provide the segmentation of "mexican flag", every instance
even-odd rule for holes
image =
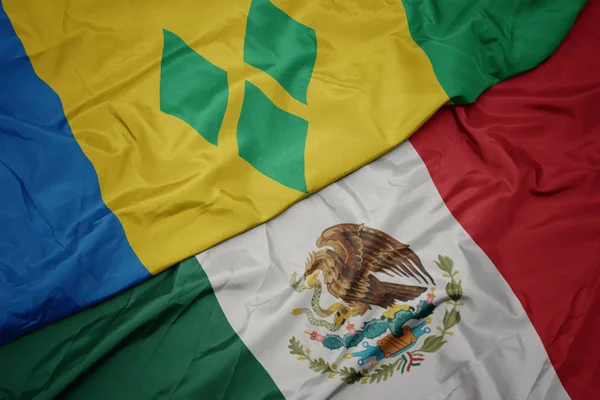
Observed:
[[[474,104],[445,106],[408,140],[395,147],[403,139],[369,136],[331,150],[332,159],[323,158],[322,190],[313,190],[305,172],[306,192],[297,201],[272,195],[279,209],[290,208],[271,219],[256,211],[266,221],[242,233],[241,225],[216,226],[217,219],[207,225],[186,216],[185,229],[164,242],[142,223],[132,231],[126,225],[151,209],[114,208],[128,238],[137,228],[153,239],[141,247],[130,241],[139,260],[158,260],[151,279],[133,274],[139,284],[93,307],[91,296],[78,308],[84,310],[13,340],[38,322],[4,305],[10,342],[0,346],[0,398],[5,399],[330,399],[591,399],[597,394],[600,357],[596,350],[600,324],[597,312],[600,238],[600,130],[595,111],[600,101],[597,48],[599,37],[600,2],[587,5],[556,52],[535,70],[498,84],[524,67],[514,67],[545,45],[505,55],[501,43],[517,43],[524,33],[514,29],[498,43],[480,29],[481,58],[465,50],[476,69],[502,58],[506,73],[491,69],[479,75],[453,65],[448,52],[456,51],[484,20],[488,29],[518,23],[538,41],[547,36],[553,25],[538,12],[535,27],[517,2],[496,3],[497,13],[483,13],[471,2],[402,1],[411,36],[429,58],[446,96],[440,103],[471,103],[486,87],[491,86]],[[194,80],[181,80],[182,61],[200,64],[216,86],[220,74],[173,29],[163,30],[160,80],[189,87]],[[176,101],[181,88],[159,100],[164,113],[198,132],[196,139],[220,148],[222,131]],[[239,103],[238,146],[244,146],[243,116],[263,115],[260,85],[245,81]],[[287,190],[305,189],[296,176],[241,151],[239,155],[253,168]],[[264,77],[266,84],[307,105],[296,80],[277,75],[277,63],[262,65],[281,86]],[[47,299],[31,296],[29,307],[54,315],[46,323],[68,313],[56,306],[73,292],[68,287]],[[352,168],[341,167],[335,155],[371,141],[375,142],[354,165],[363,167],[336,181],[334,170],[343,175]],[[318,18],[291,3],[254,1],[250,7],[265,7],[275,20],[280,14],[269,5],[274,3],[308,24]],[[15,292],[8,261],[0,260],[4,304],[18,304],[6,294]],[[159,267],[196,240],[203,251],[169,268]],[[321,2],[323,10],[343,9],[356,20],[368,19],[365,11],[340,2]],[[91,156],[106,197],[110,165],[100,168]],[[28,9],[4,0],[13,22]],[[41,54],[37,67],[50,80],[53,64]],[[213,227],[227,240],[213,246],[207,241]],[[60,95],[83,88],[54,81]],[[405,118],[419,107],[407,101],[398,113]],[[221,215],[250,215],[248,209],[224,208]],[[168,219],[174,209],[160,208],[155,214]],[[71,109],[75,126],[87,119]],[[299,121],[288,116],[275,120],[292,125]],[[475,21],[459,30],[461,16]],[[350,125],[362,115],[345,114]],[[218,108],[219,98],[206,104]],[[446,67],[456,75],[437,72]],[[368,112],[377,115],[378,102]],[[19,37],[29,31],[21,24]],[[99,114],[107,105],[99,100]],[[386,1],[391,9],[401,3]]]

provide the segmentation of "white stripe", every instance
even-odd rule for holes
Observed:
[[[353,174],[299,203],[277,218],[197,256],[207,273],[228,320],[288,399],[320,399],[333,398],[356,399],[565,399],[569,398],[558,379],[539,338],[517,298],[489,259],[452,216],[437,191],[422,161],[410,143],[406,142],[398,148]],[[340,223],[361,223],[384,232],[409,245],[419,256],[437,284],[436,304],[442,297],[446,280],[433,262],[439,254],[452,258],[462,280],[465,306],[459,308],[463,318],[440,351],[425,355],[425,362],[402,375],[398,371],[387,381],[376,384],[344,384],[337,375],[334,380],[310,370],[307,362],[289,354],[288,342],[293,335],[311,349],[313,356],[343,366],[357,367],[356,359],[344,360],[344,350],[327,350],[304,334],[305,330],[327,333],[325,329],[311,326],[304,316],[292,316],[291,311],[298,307],[309,307],[311,292],[294,293],[289,284],[291,273],[303,273],[305,259],[310,251],[317,250],[315,242],[324,229]],[[433,314],[432,330],[441,323],[445,308],[451,307],[441,303]],[[364,320],[380,317],[382,309],[375,306],[370,315],[351,320],[358,328]],[[321,304],[328,305],[337,300],[324,289]]]

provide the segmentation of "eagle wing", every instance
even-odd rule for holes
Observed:
[[[433,279],[423,266],[418,256],[406,245],[396,240],[385,233],[378,230],[366,227],[362,224],[339,224],[325,230],[317,241],[317,247],[331,247],[337,258],[336,267],[341,274],[352,281],[371,286],[368,276],[378,272],[392,276],[396,275],[414,279],[418,282],[435,284]],[[346,268],[340,269],[344,263]]]
[[[407,302],[420,296],[428,288],[421,286],[416,286],[385,282],[379,281],[374,275],[370,275],[366,278],[362,278],[359,284],[354,284],[346,291],[345,298],[348,301],[357,301],[375,305],[383,308],[387,308],[393,305],[396,300]]]

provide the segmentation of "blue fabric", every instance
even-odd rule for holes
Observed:
[[[80,310],[148,278],[150,274],[131,249],[120,222],[102,201],[96,172],[74,138],[64,114],[59,96],[35,74],[29,59],[0,3],[0,283],[0,343],[5,343],[25,333]]]

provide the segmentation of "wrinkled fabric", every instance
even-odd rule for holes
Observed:
[[[207,277],[195,259],[190,259],[148,281],[141,284],[103,303],[0,347],[0,398],[4,400],[31,399],[156,399],[160,398],[183,399],[211,398],[218,399],[242,399],[249,392],[254,393],[256,398],[277,400],[283,398],[271,379],[231,328],[219,306]],[[239,376],[252,376],[240,381]]]
[[[597,22],[600,17],[600,2],[591,2],[563,44],[551,58],[534,71],[494,87],[473,105],[443,110],[410,140],[426,164],[432,178],[450,211],[495,264],[523,305],[542,340],[561,381],[573,399],[596,398],[599,389],[600,357],[597,339],[600,335],[600,312],[595,305],[600,299],[600,263],[597,255],[600,250],[600,122],[597,111],[600,100],[600,60],[595,56],[600,34]]]
[[[521,304],[490,260],[449,212],[428,174],[427,168],[409,142],[293,207],[280,216],[199,255],[188,264],[171,269],[135,289],[130,298],[124,295],[1,347],[0,351],[15,360],[0,385],[9,387],[13,397],[32,387],[43,399],[50,394],[45,382],[63,377],[70,385],[59,393],[68,398],[116,397],[123,394],[141,398],[165,395],[185,399],[200,396],[262,399],[276,394],[288,399],[363,399],[369,395],[382,398],[401,390],[406,398],[444,399],[457,400],[484,397],[491,400],[538,398],[569,399],[559,381],[542,344]],[[387,309],[374,306],[365,315],[353,316],[341,330],[317,325],[294,311],[311,305],[311,292],[298,293],[291,287],[290,276],[305,274],[305,258],[315,251],[315,242],[323,230],[340,223],[359,224],[380,230],[411,247],[422,262],[431,278],[421,301],[432,296],[433,312],[409,325],[426,333],[401,356],[414,360],[398,369],[389,356],[359,364],[359,351],[380,341],[359,342],[347,349],[327,349],[323,340],[353,329],[361,330],[365,324],[383,320]],[[435,265],[442,255],[452,260],[452,275],[461,286],[460,302],[450,304],[449,275]],[[459,314],[440,347],[427,349],[427,340],[438,336],[450,313]],[[29,341],[36,350],[30,358],[17,358]],[[337,300],[325,292],[318,302],[325,308]],[[47,364],[46,369],[35,367],[40,356],[57,364]],[[391,367],[397,372],[381,381],[381,371]],[[397,304],[419,309],[417,299]],[[30,372],[11,377],[16,365]],[[60,337],[60,343],[43,338],[50,332]],[[157,299],[133,301],[135,293]],[[48,387],[58,391],[64,383],[61,379]],[[355,376],[348,383],[344,374],[352,370]],[[398,276],[386,278],[390,284],[398,281]],[[259,377],[272,379],[257,385]],[[106,308],[114,300],[120,307]],[[86,371],[80,379],[72,375]],[[401,278],[403,284],[416,282]]]
[[[495,266],[448,210],[429,175],[425,165],[409,142],[289,209],[279,217],[204,252],[197,257],[209,278],[222,308],[232,326],[273,379],[285,397],[290,400],[339,398],[343,399],[390,398],[390,393],[402,393],[403,398],[457,400],[482,398],[493,400],[537,398],[569,399],[549,361],[547,354],[523,307]],[[355,298],[372,299],[379,293],[395,296],[386,286],[376,291],[372,276],[388,285],[415,285],[426,288],[421,296],[394,304],[418,310],[431,294],[435,309],[427,317],[409,321],[403,327],[419,337],[395,351],[383,352],[387,340],[392,340],[385,332],[367,337],[367,330],[380,323],[386,324],[390,309],[372,301],[366,314],[351,315],[340,329],[322,323],[336,318],[311,317],[297,311],[312,307],[314,291],[306,290],[298,293],[291,287],[290,276],[305,274],[311,264],[310,258],[324,257],[324,251],[335,255],[337,263],[349,263],[351,272],[335,274],[322,262],[322,290],[318,301],[323,309],[341,301],[330,288],[348,279]],[[393,268],[373,271],[373,264],[390,265],[392,256],[379,256],[386,248],[377,246],[385,240],[367,235],[361,242],[347,230],[345,243],[330,241],[323,245],[325,231],[340,224],[353,224],[380,231],[401,243],[394,254],[402,253],[405,245],[417,256],[433,283],[393,273]],[[462,288],[457,303],[452,302],[452,285]],[[349,341],[352,329],[365,335],[356,342]],[[440,256],[451,260],[444,271],[438,265]],[[298,345],[310,349],[310,354],[298,356]],[[359,278],[365,271],[371,271],[367,285]],[[395,371],[384,379],[383,371]],[[352,255],[363,260],[352,262]],[[451,283],[449,270],[456,281]],[[354,369],[358,375],[347,374]]]
[[[0,305],[0,344],[97,303],[160,272],[174,264],[272,218],[300,200],[388,152],[411,135],[446,102],[472,101],[487,87],[536,66],[558,46],[585,2],[523,1],[359,1],[351,2],[266,0],[192,1],[71,1],[3,0],[0,15],[0,78],[6,91],[0,99],[0,186],[4,192],[0,199]]]
[[[447,207],[466,233],[461,243],[472,241],[469,249],[480,248],[502,275],[535,328],[551,362],[540,362],[533,372],[545,377],[555,370],[560,380],[541,387],[535,384],[519,398],[556,399],[563,386],[571,399],[594,399],[598,390],[599,357],[594,356],[600,320],[594,305],[598,297],[598,252],[600,193],[599,127],[596,116],[600,83],[597,75],[596,44],[600,39],[596,22],[600,17],[600,3],[591,2],[557,53],[538,69],[489,90],[475,105],[445,109],[409,140],[422,159],[443,201],[438,207]],[[266,391],[251,397],[247,372],[236,380],[237,354],[222,355],[219,351],[239,345],[234,332],[225,330],[210,338],[204,335],[223,316],[221,308],[200,310],[213,294],[204,275],[189,264],[175,267],[109,301],[0,347],[0,398],[104,398],[124,392],[129,399],[168,396],[185,399],[211,395],[216,381],[203,379],[206,370],[228,379],[216,391],[233,394],[232,398],[276,398],[281,395],[259,371],[251,374]],[[464,370],[446,369],[446,385],[428,388],[437,395],[427,397],[420,387],[421,399],[492,398],[517,391],[515,365],[529,360],[518,357],[532,350],[513,335],[479,353]],[[281,282],[276,291],[266,291],[251,304],[259,304],[288,289],[284,253],[276,243],[278,237],[290,238],[289,232],[278,234],[267,225],[257,229],[256,244],[235,246],[244,261],[257,254],[253,262],[262,267],[269,265],[268,275],[261,269],[259,283],[269,289],[268,276],[274,276]],[[346,221],[352,218],[364,220],[375,215],[392,230],[410,216],[402,206],[394,215],[378,214],[380,207],[371,207],[344,180],[333,187],[341,202],[326,201],[331,215]],[[396,176],[387,180],[398,189],[397,197],[384,197],[380,203],[395,203],[407,193],[419,191],[425,183],[419,179],[405,185],[398,177],[415,168],[415,163],[402,164],[402,158],[384,160],[368,168],[379,168],[380,173],[396,161]],[[307,227],[321,222],[309,216],[300,225],[306,227],[298,237],[306,243],[293,260],[293,270],[299,272],[320,231]],[[489,333],[484,324],[477,325],[482,331],[467,328],[477,320],[461,321],[459,334],[476,342]],[[389,392],[406,394],[403,378],[414,379],[410,376],[396,376],[382,384]],[[431,238],[451,219],[429,221],[420,216],[414,220],[419,224],[428,224]],[[269,350],[287,356],[279,370],[295,364],[302,372],[305,367],[283,348]],[[222,278],[211,282],[214,291],[224,287],[237,268],[222,272]],[[486,386],[491,391],[481,391],[482,383],[497,376],[507,376],[503,386]],[[308,385],[329,380],[316,374],[299,384]],[[511,354],[507,349],[517,350],[503,362],[492,364],[495,354]],[[345,387],[336,381],[328,393],[334,395]],[[216,362],[204,362],[206,354],[218,354]],[[439,352],[439,363],[453,362]],[[480,291],[472,302],[490,295]],[[382,193],[373,189],[369,196],[376,198]],[[386,179],[372,178],[374,187]],[[275,303],[274,311],[284,307],[284,302]],[[489,276],[477,284],[484,289]],[[418,210],[420,200],[409,203]],[[223,263],[214,263],[214,269],[222,269]],[[343,208],[353,203],[352,213]],[[430,244],[433,258],[437,247]],[[515,333],[521,327],[508,326]]]
[[[499,82],[535,67],[558,47],[559,42],[546,39],[548,34],[567,33],[581,8],[587,1],[575,0],[568,3],[575,9],[569,10],[564,8],[565,2],[505,0],[501,1],[487,0],[472,2],[457,0],[402,0],[405,7],[412,37],[427,54],[433,65],[436,75],[453,104],[472,103],[483,91]],[[505,46],[505,40],[510,40],[510,46]]]
[[[521,388],[519,399],[555,399],[565,394],[574,400],[595,398],[599,363],[593,352],[599,332],[598,315],[593,306],[597,297],[597,261],[600,228],[596,210],[600,208],[599,126],[595,118],[600,86],[596,72],[600,66],[593,55],[599,37],[596,21],[600,18],[600,3],[590,4],[558,52],[539,68],[521,77],[500,84],[482,96],[474,106],[460,106],[441,111],[409,141],[425,163],[408,162],[404,144],[400,152],[365,168],[374,171],[367,196],[344,179],[330,189],[330,194],[317,194],[315,201],[328,209],[327,216],[341,220],[381,221],[379,227],[391,231],[411,219],[428,227],[421,237],[439,238],[460,253],[471,254],[482,250],[506,280],[508,299],[512,291],[518,300],[511,312],[518,314],[521,306],[549,356],[538,363],[532,375],[546,376],[556,371],[558,378],[545,385],[533,382],[531,388]],[[117,395],[120,390],[131,398],[149,397],[156,392],[172,393],[172,398],[192,398],[210,394],[214,383],[204,379],[201,372],[185,372],[183,364],[202,338],[202,354],[214,354],[231,345],[233,338],[222,344],[220,337],[231,338],[232,331],[223,331],[208,341],[203,332],[217,324],[199,310],[209,295],[188,294],[208,290],[198,271],[180,265],[110,301],[0,347],[0,387],[7,399],[38,396],[40,399],[77,394],[73,399]],[[307,208],[307,216],[298,223],[302,230],[295,233],[279,218],[257,229],[252,242],[238,240],[233,252],[225,252],[230,266],[217,260],[204,266],[216,271],[210,285],[218,292],[240,278],[240,268],[256,276],[252,281],[263,287],[249,303],[237,296],[234,308],[243,313],[247,305],[271,304],[274,315],[286,314],[295,306],[285,303],[294,296],[288,286],[287,266],[300,273],[324,222]],[[439,350],[440,369],[448,378],[443,385],[431,385],[429,398],[419,384],[421,396],[408,397],[403,379],[412,377],[395,376],[382,387],[389,392],[401,392],[406,398],[451,399],[453,394],[460,399],[506,397],[517,390],[519,364],[529,362],[531,347],[518,339],[521,325],[507,325],[505,339],[483,349],[480,340],[493,332],[486,307],[474,314],[483,317],[464,319],[459,326],[465,326],[450,340],[462,335],[478,355],[468,361],[467,369],[452,369],[453,358],[443,357]],[[426,202],[417,195],[427,183],[429,173],[444,202],[433,202],[432,212],[446,207],[465,232],[459,242],[439,232],[452,221],[452,216],[442,220],[406,212],[409,207],[419,210]],[[282,353],[284,362],[277,365],[283,372],[297,366],[301,372],[307,367],[287,353],[288,349],[268,347],[275,340],[262,328],[269,355]],[[405,238],[421,255],[422,248],[435,258],[440,248],[427,240],[416,240],[408,230],[398,230],[397,239]],[[489,297],[490,273],[470,289],[471,307]],[[251,395],[247,385],[252,381],[242,374],[226,384],[232,390],[246,390],[244,398],[269,398],[270,393]],[[203,365],[201,371],[218,368],[217,376],[235,377],[228,365],[232,359],[219,356],[224,361]],[[353,391],[335,380],[323,396]],[[391,213],[381,211],[385,205],[400,204],[408,193],[417,197]],[[326,376],[312,375],[298,383],[314,389]],[[424,176],[406,183],[400,178],[419,167]],[[244,319],[231,318],[238,325],[237,335],[244,336],[249,327]],[[392,184],[394,196],[384,196],[377,186]],[[506,376],[503,385],[484,386],[486,380]],[[291,246],[298,255],[288,262],[285,249]],[[177,374],[156,376],[163,366]],[[192,371],[203,358],[194,359],[188,370]],[[494,363],[498,355],[509,354],[502,362]],[[191,303],[166,299],[193,298]],[[392,168],[392,176],[381,177],[385,170]],[[369,206],[369,197],[382,206]],[[179,276],[186,285],[171,282]],[[279,232],[271,227],[273,224],[281,224]],[[282,325],[277,317],[269,323]],[[285,247],[276,243],[287,238]],[[260,269],[253,272],[250,261]],[[496,309],[503,312],[505,301]]]
[[[119,291],[148,279],[151,275],[132,250],[121,224],[102,199],[94,168],[82,152],[64,116],[59,96],[37,76],[0,3],[0,318],[0,344],[110,297]]]

